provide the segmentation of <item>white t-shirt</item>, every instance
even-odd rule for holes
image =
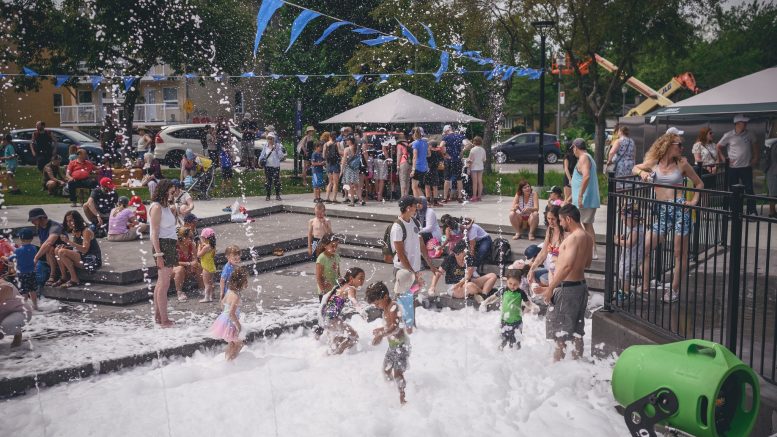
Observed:
[[[421,270],[421,256],[419,238],[420,229],[412,219],[408,222],[404,221],[401,217],[397,218],[404,223],[406,232],[406,237],[404,241],[405,252],[411,267],[416,272]],[[403,234],[402,229],[399,224],[394,223],[391,229],[390,237],[392,244],[392,250],[396,252],[396,247],[393,242],[402,241]],[[395,268],[402,269],[406,268],[401,263],[398,254],[395,254],[393,262]]]
[[[752,155],[752,146],[754,139],[747,130],[743,130],[741,133],[737,134],[735,130],[731,130],[723,135],[719,143],[727,148],[727,152],[730,163],[730,167],[735,168],[742,168],[750,166]]]
[[[471,163],[470,168],[471,171],[483,171],[486,158],[486,153],[485,149],[481,146],[475,146],[470,150],[469,159]]]
[[[469,229],[467,233],[467,241],[474,241],[472,240],[478,241],[489,235],[483,228],[478,225],[473,223]]]
[[[426,226],[419,232],[428,232],[435,238],[439,241],[442,241],[442,232],[440,227],[435,213],[432,208],[427,208],[425,218]]]

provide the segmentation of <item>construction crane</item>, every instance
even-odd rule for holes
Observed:
[[[637,116],[644,115],[660,107],[671,106],[674,102],[668,98],[682,88],[690,89],[694,94],[699,92],[694,76],[691,72],[686,72],[672,78],[669,82],[657,91],[635,77],[631,77],[624,83],[647,98],[646,100],[630,110],[626,115],[629,116]],[[596,63],[606,70],[614,74],[618,72],[618,67],[608,60],[597,54],[595,57]],[[555,63],[552,67],[552,72],[555,76],[559,74],[568,75],[575,73],[573,68],[561,69]],[[587,60],[578,65],[581,74],[588,74],[591,61]],[[570,61],[565,63],[570,66]]]

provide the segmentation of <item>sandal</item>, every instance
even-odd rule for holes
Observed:
[[[81,286],[80,282],[79,282],[68,281],[61,285],[61,288],[66,289],[77,286]]]
[[[49,285],[52,287],[60,287],[68,281],[60,280],[59,280]]]
[[[276,256],[283,256],[285,252],[284,253],[284,249],[280,248],[275,248],[272,253]]]
[[[50,278],[45,282],[44,286],[48,286],[49,287],[54,286],[54,284],[58,281],[54,278]]]

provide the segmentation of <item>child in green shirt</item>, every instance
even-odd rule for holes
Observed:
[[[529,267],[528,265],[521,269],[510,269],[506,271],[507,281],[507,288],[502,291],[501,314],[501,332],[502,342],[500,348],[501,350],[506,346],[513,348],[520,349],[520,342],[515,339],[515,330],[522,332],[522,321],[523,307],[524,301],[529,308],[534,305],[529,298],[525,291],[521,289],[522,281],[528,273]]]

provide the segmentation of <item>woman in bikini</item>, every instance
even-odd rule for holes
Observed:
[[[669,233],[674,242],[674,267],[672,277],[671,288],[663,293],[663,301],[667,303],[678,301],[682,274],[687,274],[689,239],[691,224],[690,210],[683,205],[697,205],[699,198],[699,191],[694,191],[691,199],[687,200],[685,194],[685,178],[691,179],[695,188],[703,189],[705,185],[682,154],[682,137],[668,132],[657,139],[645,155],[644,162],[634,166],[632,172],[643,180],[654,184],[655,200],[652,220],[646,221],[653,226],[646,234],[644,251],[645,255],[642,268],[643,275],[642,292],[648,291],[650,273],[651,249],[656,247],[661,235]]]
[[[559,224],[559,212],[561,207],[557,205],[553,205],[548,210],[546,214],[548,225],[543,247],[532,263],[528,275],[529,281],[538,283],[547,286],[550,282],[555,270],[555,263],[559,255],[559,248],[564,238],[564,230]]]

